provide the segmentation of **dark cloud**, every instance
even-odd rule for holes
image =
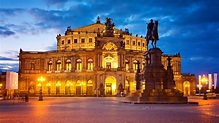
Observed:
[[[19,67],[18,63],[14,63],[16,64],[0,64],[0,73],[1,71],[4,72],[7,70],[11,71],[18,72],[19,68]]]
[[[7,16],[13,16],[21,13],[25,11],[25,9],[16,8],[12,9],[4,9],[0,8],[0,14],[2,17]]]
[[[0,26],[0,36],[6,36],[15,35],[15,32],[12,31],[6,27]]]
[[[9,57],[0,56],[0,60],[6,60],[13,61],[17,61],[19,59],[11,58],[12,57],[8,58]]]

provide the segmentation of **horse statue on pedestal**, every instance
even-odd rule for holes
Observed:
[[[147,46],[150,40],[153,42],[151,43],[154,49],[156,47],[156,43],[159,39],[158,32],[158,21],[153,22],[152,18],[150,21],[150,22],[147,27],[147,36],[146,34]]]

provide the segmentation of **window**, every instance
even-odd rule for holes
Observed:
[[[133,41],[133,45],[135,45],[135,41]]]
[[[49,61],[48,64],[48,71],[51,71],[52,69],[52,61]]]
[[[145,66],[145,62],[143,62],[142,64],[142,68],[143,70]]]
[[[88,59],[88,66],[87,64],[88,68],[86,69],[90,70],[93,70],[93,60],[92,59]]]
[[[128,70],[129,68],[129,64],[128,60],[125,60],[125,69]]]
[[[35,62],[31,62],[30,64],[30,68],[31,70],[35,70]]]
[[[89,43],[92,43],[92,38],[89,38]]]
[[[138,67],[137,61],[135,60],[134,59],[133,65],[133,69],[136,71]]]
[[[74,39],[74,43],[77,43],[77,39]]]
[[[61,70],[61,60],[58,60],[56,63],[56,70],[59,71]]]
[[[85,39],[83,37],[81,40],[81,43],[85,43]]]
[[[82,70],[82,60],[81,59],[77,59],[76,64],[76,70]]]
[[[64,44],[64,40],[62,40],[62,44]]]
[[[126,40],[126,44],[129,45],[129,40]]]
[[[138,42],[138,46],[140,46],[140,44],[142,43]]]
[[[66,70],[71,70],[71,61],[72,60],[68,59],[66,61]]]
[[[145,46],[143,42],[142,44],[143,48]]]
[[[71,40],[68,40],[68,44],[72,43],[71,42]]]

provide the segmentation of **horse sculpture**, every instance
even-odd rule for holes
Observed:
[[[158,30],[158,21],[153,22],[152,18],[151,21],[148,25],[147,28],[147,34],[146,38],[149,44],[150,39],[152,42],[153,43],[151,43],[154,49],[156,47],[156,43],[158,39],[159,41]]]

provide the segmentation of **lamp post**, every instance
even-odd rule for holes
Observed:
[[[203,86],[202,86],[204,90],[203,100],[207,100],[206,90],[206,86],[208,81],[206,76],[204,74],[202,78],[201,77],[201,82]]]
[[[37,101],[43,101],[42,88],[42,82],[46,81],[45,80],[45,77],[44,79],[41,75],[38,79],[39,83],[38,86],[40,87],[40,91],[39,100]]]
[[[201,91],[202,85],[200,84],[201,85],[197,85],[199,92],[199,96],[201,96]]]

